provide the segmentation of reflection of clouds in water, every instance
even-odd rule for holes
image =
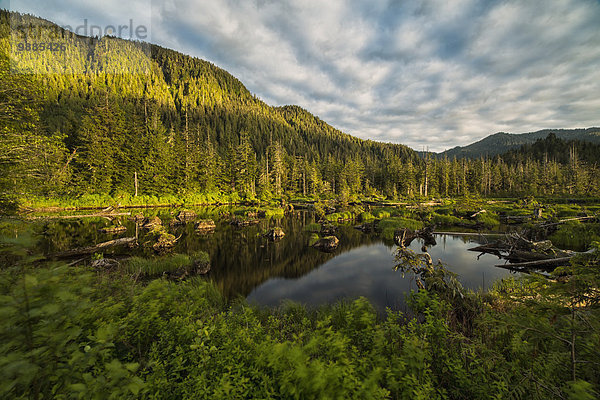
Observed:
[[[436,246],[430,248],[430,253],[435,262],[440,258],[450,271],[457,273],[462,284],[471,289],[478,289],[483,285],[487,288],[491,287],[493,282],[511,275],[509,271],[494,266],[505,262],[492,254],[483,254],[478,260],[477,258],[480,253],[467,250],[482,243],[475,238],[463,237],[444,236],[438,239],[441,243]]]
[[[271,279],[255,289],[248,297],[248,301],[276,307],[285,299],[312,305],[331,303],[341,299],[349,298],[353,299],[362,296],[366,297],[380,310],[390,307],[397,309],[403,307],[405,294],[412,289],[416,289],[413,278],[409,273],[403,278],[402,273],[393,271],[395,247],[388,247],[382,243],[378,243],[357,248],[337,256],[299,279]],[[441,259],[448,269],[458,274],[463,285],[472,289],[477,289],[485,283],[486,288],[491,287],[494,281],[510,275],[509,271],[493,266],[500,263],[496,256],[484,255],[477,260],[478,253],[466,251],[478,243],[458,237],[445,236],[437,238],[439,245],[431,247],[429,251],[434,261]],[[422,243],[415,240],[410,248],[419,253]]]
[[[343,254],[331,260],[302,278],[295,280],[272,279],[256,289],[248,296],[248,300],[268,305],[278,305],[283,299],[287,299],[313,305],[333,302],[340,299],[364,296],[370,299],[378,308],[382,309],[389,305],[398,304],[398,298],[403,299],[403,293],[409,290],[410,278],[402,278],[401,274],[393,272],[394,260],[393,254],[384,244],[376,244],[362,247]]]

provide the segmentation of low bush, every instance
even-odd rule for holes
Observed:
[[[452,226],[460,223],[464,221],[463,220],[459,218],[452,215],[447,215],[435,213],[433,213],[431,220],[431,222],[437,225],[442,226]]]
[[[549,238],[555,246],[564,249],[569,249],[577,251],[584,251],[588,250],[594,241],[600,241],[600,224],[594,223],[584,223],[577,221],[569,221],[559,226],[556,232],[552,234]]]
[[[369,212],[363,212],[359,214],[358,218],[357,218],[359,222],[365,222],[370,221],[376,218],[374,215]]]
[[[389,218],[391,215],[391,210],[388,208],[375,208],[371,213],[374,217],[378,219]]]
[[[489,212],[484,212],[486,213],[481,213],[476,216],[475,219],[477,223],[481,224],[487,229],[491,229],[500,225],[500,222],[498,217],[495,213]]]
[[[326,220],[331,222],[346,221],[354,220],[355,219],[355,215],[350,211],[345,211],[343,212],[338,212],[326,215],[325,218]]]
[[[405,218],[397,217],[389,217],[381,220],[378,224],[378,229],[381,233],[381,237],[388,240],[393,240],[395,230],[401,228],[406,228],[410,229],[415,230],[423,228],[424,224],[420,221]]]
[[[160,276],[166,273],[182,272],[190,270],[194,262],[203,263],[210,263],[210,256],[204,252],[198,252],[192,255],[177,254],[154,258],[132,257],[124,263],[123,269],[125,273],[147,277],[153,277]]]

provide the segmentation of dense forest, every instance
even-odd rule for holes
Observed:
[[[1,58],[0,63],[2,116],[1,161],[7,172],[1,181],[3,197],[76,197],[83,194],[107,194],[117,198],[127,196],[202,193],[264,199],[282,196],[322,196],[349,198],[380,196],[391,198],[419,196],[453,196],[474,193],[489,195],[534,194],[588,194],[598,192],[598,167],[590,157],[578,157],[586,152],[585,146],[576,145],[571,153],[541,159],[533,148],[494,159],[467,160],[422,158],[406,146],[362,140],[342,133],[298,106],[271,107],[253,95],[232,75],[208,62],[153,45],[106,37],[101,39],[78,36],[37,18],[2,11],[0,15]],[[36,26],[43,40],[44,34],[57,36],[66,46],[64,52],[19,51],[13,44],[28,40],[27,34],[10,26]]]
[[[79,37],[63,32],[68,51],[64,55],[55,57],[24,52],[11,54],[26,74],[10,74],[6,38],[3,45],[2,85],[19,93],[19,98],[2,91],[13,108],[22,111],[17,115],[3,115],[13,121],[13,129],[5,133],[3,147],[7,152],[12,150],[11,191],[49,196],[77,195],[83,193],[133,193],[136,174],[141,194],[185,193],[191,191],[238,193],[243,197],[280,195],[284,192],[314,194],[347,190],[355,193],[376,184],[381,190],[386,180],[384,169],[387,161],[419,163],[414,152],[404,146],[364,141],[342,133],[297,106],[272,108],[249,93],[238,80],[210,63],[153,45],[134,43],[112,38],[99,39]],[[30,149],[38,141],[42,150],[28,154],[20,153],[8,140],[9,136],[15,140],[28,140]],[[2,26],[5,39],[9,33],[8,13],[2,13]],[[12,19],[22,18],[25,25],[33,17],[12,15]],[[69,72],[53,73],[63,69],[66,62]]]
[[[80,37],[32,16],[0,11],[0,214],[30,200],[56,200],[60,205],[89,196],[126,203],[132,199],[191,198],[207,202],[303,198],[340,200],[338,209],[317,201],[312,211],[284,214],[284,209],[260,205],[212,207],[196,221],[177,221],[189,204],[166,208],[162,220],[155,209],[135,216],[107,207],[102,214],[77,215],[48,211],[0,219],[0,398],[289,399],[351,398],[380,399],[594,399],[600,387],[600,244],[598,240],[598,206],[573,207],[527,199],[514,202],[480,199],[470,195],[582,196],[600,194],[599,145],[562,139],[553,135],[493,157],[449,158],[417,153],[404,145],[366,141],[347,135],[298,106],[271,107],[252,94],[232,75],[208,62],[154,45],[111,38]],[[561,268],[500,281],[487,291],[470,292],[441,262],[434,265],[425,245],[420,255],[404,247],[404,234],[436,225],[464,229],[499,229],[501,216],[528,222],[514,226],[524,235],[556,229],[549,241],[529,242],[535,248],[560,243],[585,242],[581,253],[571,255]],[[247,294],[271,277],[290,279],[305,274],[368,238],[368,244],[394,241],[398,232],[404,232],[395,251],[394,270],[417,284],[418,291],[407,293],[406,308],[379,314],[364,297],[312,309],[292,302],[273,308],[254,306],[232,295]],[[382,207],[345,204],[354,199],[428,198],[435,196],[465,198]],[[106,228],[124,228],[128,245],[114,251],[105,247]],[[322,253],[309,244],[322,236],[342,240],[337,253]],[[155,245],[165,237],[182,245],[194,243],[185,254]],[[284,240],[269,239],[265,228],[276,225],[287,232]],[[211,234],[219,244],[231,240],[231,247],[201,246],[203,235]],[[195,224],[218,221],[216,232],[199,232]],[[212,264],[209,275],[199,274],[197,260]],[[39,50],[40,42],[58,43],[60,51]],[[364,224],[337,230],[342,223],[356,220]],[[48,253],[53,246],[76,257]],[[27,26],[36,28],[36,35],[28,35]],[[375,261],[365,260],[365,271]]]

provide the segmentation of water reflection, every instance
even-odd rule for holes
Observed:
[[[167,229],[180,239],[173,251],[177,253],[192,253],[205,250],[210,256],[212,268],[209,277],[228,298],[246,297],[249,301],[263,305],[275,306],[288,299],[311,305],[330,303],[343,299],[365,296],[380,310],[390,307],[396,310],[403,307],[405,294],[416,287],[412,276],[393,271],[395,247],[393,243],[384,241],[373,234],[365,234],[349,226],[341,226],[336,234],[340,240],[340,247],[333,253],[322,253],[308,246],[309,233],[304,228],[315,221],[311,213],[299,212],[281,219],[264,219],[257,225],[239,229],[229,225],[229,218],[219,216],[234,211],[215,207],[195,209],[200,218],[213,218],[218,224],[213,234],[197,234],[191,224]],[[477,254],[466,250],[480,242],[477,237],[460,237],[443,235],[436,238],[438,244],[428,249],[434,261],[441,259],[451,271],[457,273],[462,284],[470,289],[488,288],[498,279],[509,276],[510,272],[493,266],[502,262],[492,255],[483,255],[478,261]],[[119,221],[129,229],[122,234],[116,236],[99,233],[99,229],[113,223],[101,218],[80,220],[60,220],[44,221],[34,225],[38,251],[47,254],[95,244],[118,237],[132,236],[136,234],[135,224],[124,217]],[[107,251],[105,257],[136,256],[156,257],[152,249],[141,246],[119,255]],[[146,216],[159,215],[167,227],[178,210],[143,210]],[[262,235],[275,226],[281,226],[287,235],[277,243],[268,240]],[[410,247],[415,251],[420,251],[423,242],[415,240]],[[140,231],[139,243],[146,241],[144,231]]]
[[[286,299],[310,305],[330,303],[343,299],[350,299],[362,296],[367,297],[380,312],[387,307],[394,309],[403,309],[405,296],[411,289],[416,289],[413,276],[392,271],[396,261],[394,255],[396,247],[382,242],[360,245],[359,246],[328,261],[302,278],[292,280],[286,279],[271,279],[254,290],[248,297],[248,301],[263,305],[276,306]],[[443,235],[439,235],[436,239],[439,244],[428,249],[434,260],[441,259],[449,269],[459,275],[459,279],[464,286],[471,289],[488,288],[497,280],[511,275],[510,271],[493,266],[500,263],[496,256],[484,255],[478,261],[476,253],[468,252],[467,249],[474,246],[473,241],[477,242],[476,237],[467,238]],[[419,252],[423,243],[415,240],[409,248]]]

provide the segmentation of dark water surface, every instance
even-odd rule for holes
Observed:
[[[387,307],[394,309],[404,309],[405,294],[417,289],[413,275],[409,273],[404,275],[398,271],[394,271],[396,246],[378,240],[373,243],[366,243],[344,252],[338,252],[333,259],[329,260],[300,278],[287,279],[280,277],[271,278],[253,290],[248,297],[248,301],[263,305],[276,306],[286,299],[311,305],[317,305],[334,302],[341,299],[352,299],[361,296],[367,297],[380,312]],[[477,253],[466,251],[478,243],[477,236],[467,238],[439,234],[436,238],[438,244],[428,249],[435,262],[440,258],[450,271],[457,273],[460,281],[465,287],[475,290],[490,288],[498,280],[515,274],[504,269],[493,266],[502,263],[496,256],[484,255],[478,260]],[[420,253],[422,242],[415,240],[409,248]]]
[[[212,268],[208,276],[227,298],[245,297],[249,302],[261,305],[276,306],[287,299],[310,305],[319,305],[363,296],[369,299],[378,310],[382,311],[387,307],[403,310],[405,294],[416,288],[413,275],[394,271],[396,246],[392,242],[383,240],[374,234],[365,234],[349,225],[340,226],[336,235],[340,240],[340,245],[334,253],[323,253],[308,246],[309,233],[305,226],[315,222],[313,214],[302,211],[280,219],[263,219],[258,225],[241,228],[230,226],[228,216],[220,216],[234,210],[210,208],[195,209],[200,218],[214,218],[218,225],[213,234],[200,234],[194,231],[192,223],[178,227],[168,227],[168,231],[179,237],[174,253],[191,253],[201,250],[210,254]],[[477,236],[465,237],[437,235],[437,245],[428,249],[434,261],[441,259],[451,271],[457,273],[463,285],[474,290],[490,288],[495,281],[511,275],[510,271],[493,266],[503,262],[492,255],[484,255],[478,260],[478,253],[466,251],[481,242]],[[129,230],[118,236],[101,234],[97,230],[110,224],[106,219],[96,218],[80,220],[54,220],[36,223],[33,229],[37,250],[45,254],[98,243],[118,237],[135,236],[136,225],[124,217],[121,221]],[[273,243],[262,235],[275,226],[281,226],[287,235],[281,240]],[[167,227],[177,210],[144,210],[145,215],[159,215]],[[140,249],[128,250],[128,255],[156,256],[152,250],[140,245]],[[422,244],[416,239],[411,246],[414,251],[420,252]],[[144,230],[139,230],[139,242],[144,243]],[[108,251],[104,257],[113,256]]]

